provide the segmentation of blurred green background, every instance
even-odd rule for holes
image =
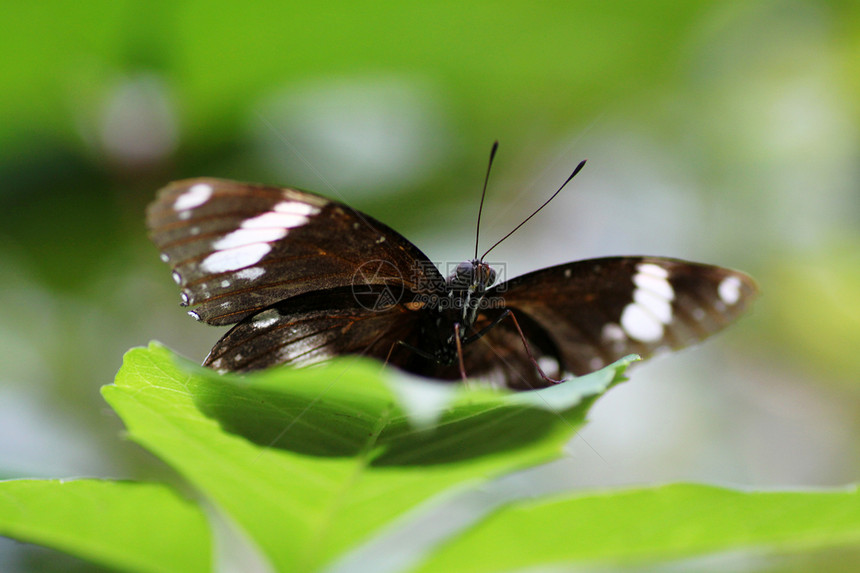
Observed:
[[[565,460],[523,476],[524,487],[568,487],[687,479],[758,486],[833,486],[857,480],[860,438],[860,3],[851,1],[689,2],[302,2],[3,2],[0,88],[0,478],[31,476],[167,477],[161,464],[120,438],[121,427],[97,391],[112,379],[126,349],[156,339],[199,361],[224,330],[196,324],[178,307],[179,293],[144,232],[144,209],[157,189],[173,179],[204,175],[297,186],[342,200],[397,228],[437,262],[461,261],[471,256],[480,187],[491,142],[501,140],[482,228],[485,246],[510,230],[549,195],[582,157],[590,163],[551,207],[492,253],[492,262],[505,262],[508,277],[551,264],[604,255],[639,254],[674,256],[743,269],[757,278],[764,293],[750,317],[705,345],[635,368],[632,380],[601,400]]]

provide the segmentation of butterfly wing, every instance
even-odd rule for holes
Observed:
[[[556,370],[580,375],[596,370],[628,354],[634,353],[647,357],[662,349],[677,349],[697,342],[722,329],[741,315],[758,293],[753,279],[743,273],[719,267],[657,257],[612,257],[580,261],[548,268],[517,277],[488,291],[487,296],[493,306],[511,309],[520,323],[538,360],[550,362],[546,373],[553,375],[551,360],[558,362]],[[512,340],[515,329],[509,318],[497,325],[503,330],[487,340],[504,354],[524,354],[524,350],[517,351]],[[471,373],[479,373],[493,350],[477,348],[474,369],[466,368]],[[508,375],[508,385],[519,386],[518,375]]]
[[[309,292],[275,304],[242,320],[218,341],[203,364],[221,371],[250,371],[281,364],[304,366],[342,355],[362,355],[384,360],[405,355],[398,342],[411,339],[416,330],[415,325],[422,315],[411,310],[402,288],[377,285],[365,290],[361,297],[356,297],[351,287]]]
[[[372,218],[342,204],[308,192],[208,178],[175,181],[162,190],[147,212],[147,222],[152,239],[162,252],[162,258],[172,266],[174,280],[181,286],[182,305],[194,308],[188,314],[209,324],[220,325],[236,323],[285,299],[311,292],[352,286],[399,285],[414,292],[432,291],[444,287],[444,279],[421,251],[395,231]]]

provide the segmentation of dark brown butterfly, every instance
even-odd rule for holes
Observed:
[[[542,269],[493,286],[496,272],[479,257],[460,264],[447,279],[417,247],[386,225],[343,204],[303,191],[200,177],[169,184],[147,210],[150,233],[181,288],[182,305],[194,308],[188,314],[211,325],[235,325],[216,344],[203,364],[221,371],[248,371],[280,364],[309,365],[338,355],[357,354],[374,357],[413,373],[451,381],[468,375],[518,390],[546,387],[566,374],[586,374],[633,352],[645,357],[663,349],[678,349],[706,338],[739,317],[758,293],[754,282],[745,274],[728,269],[667,258],[637,256],[590,259]]]

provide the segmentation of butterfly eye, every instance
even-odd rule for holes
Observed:
[[[474,283],[477,273],[475,264],[469,261],[459,263],[454,272],[448,278],[448,284],[454,288],[466,288]]]
[[[484,265],[485,273],[485,280],[484,284],[485,288],[492,286],[495,282],[497,277],[497,273],[493,268],[488,265]]]
[[[496,279],[496,273],[494,269],[487,264],[480,262],[475,262],[471,270],[472,276],[470,284],[473,285],[482,291],[492,286]]]
[[[463,262],[458,265],[456,271],[457,279],[471,283],[475,274],[475,265],[470,262]]]

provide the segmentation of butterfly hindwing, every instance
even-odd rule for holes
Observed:
[[[407,339],[415,329],[415,322],[421,316],[410,312],[404,303],[404,292],[388,286],[368,287],[358,298],[351,287],[311,292],[288,299],[247,317],[237,324],[216,343],[203,365],[223,371],[245,371],[261,369],[280,364],[307,365],[341,355],[362,355],[384,360],[396,350],[398,341]]]
[[[677,349],[695,343],[720,330],[741,315],[758,292],[750,276],[724,268],[659,257],[612,257],[580,261],[544,269],[515,278],[490,290],[487,296],[503,298],[505,307],[525,316],[545,330],[556,346],[565,370],[575,374],[590,372],[630,353],[647,357],[662,349]]]
[[[152,239],[162,252],[162,258],[172,266],[174,279],[180,285],[183,305],[193,308],[189,315],[213,325],[233,324],[280,301],[305,293],[362,284],[396,284],[415,291],[444,288],[444,279],[418,248],[387,226],[347,206],[308,192],[209,178],[200,178],[174,182],[164,188],[148,210],[147,221]]]

